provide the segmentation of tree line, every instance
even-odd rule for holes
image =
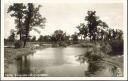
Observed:
[[[96,11],[88,11],[87,14],[87,16],[85,16],[85,23],[79,23],[81,24],[77,26],[77,28],[79,31],[78,36],[81,36],[81,40],[83,37],[84,39],[88,37],[89,37],[90,41],[97,41],[106,40],[104,41],[109,40],[116,40],[117,39],[122,40],[123,38],[123,31],[119,29],[114,29],[108,28],[110,27],[106,24],[107,23],[101,20],[100,19],[97,15],[96,17]]]
[[[15,17],[16,31],[12,30],[11,29],[10,35],[6,41],[10,41],[14,42],[17,35],[20,37],[19,41],[22,42],[23,42],[23,47],[25,47],[27,41],[32,42],[38,41],[39,42],[51,42],[55,43],[60,42],[66,42],[68,43],[70,41],[77,43],[80,39],[78,38],[81,38],[81,40],[88,40],[93,42],[98,41],[106,41],[119,40],[123,40],[123,31],[118,29],[113,29],[109,28],[109,27],[106,22],[102,21],[96,14],[96,11],[87,11],[87,16],[84,17],[85,22],[83,23],[81,23],[77,26],[75,27],[80,31],[78,32],[73,32],[75,33],[71,35],[67,35],[63,30],[58,30],[54,31],[54,32],[51,36],[49,35],[44,35],[46,36],[40,35],[40,36],[36,41],[36,36],[35,36],[31,38],[30,34],[28,33],[32,30],[34,30],[38,32],[40,31],[35,28],[35,27],[39,27],[44,28],[46,20],[45,16],[44,19],[39,12],[41,5],[38,5],[36,6],[32,3],[25,4],[21,3],[14,3],[14,4],[9,6],[7,13],[10,13],[11,17]]]

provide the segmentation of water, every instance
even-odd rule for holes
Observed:
[[[40,76],[57,77],[83,77],[88,76],[86,75],[91,72],[89,72],[90,65],[89,67],[89,63],[86,62],[81,64],[78,60],[77,62],[77,58],[76,56],[83,54],[87,52],[87,48],[76,48],[69,47],[65,48],[46,48],[41,50],[37,50],[34,54],[26,55],[18,57],[14,63],[9,65],[8,72],[8,74],[13,74],[13,76],[21,76],[19,75],[26,76],[38,76],[36,75]],[[110,69],[113,67],[107,64],[104,64],[105,67],[108,67],[106,68],[104,68],[100,71],[95,72],[97,73],[96,76],[113,76],[113,72]],[[94,74],[93,76],[95,76]]]

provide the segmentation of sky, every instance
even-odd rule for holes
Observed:
[[[121,3],[40,3],[42,6],[40,10],[40,14],[47,19],[46,25],[44,29],[38,28],[41,33],[39,34],[32,30],[30,33],[30,35],[39,37],[39,35],[50,35],[56,30],[60,29],[64,31],[65,32],[70,35],[74,33],[74,32],[78,32],[77,28],[75,27],[78,25],[85,22],[84,19],[84,18],[87,14],[87,11],[90,10],[94,10],[96,11],[96,15],[100,17],[101,20],[107,23],[110,28],[118,29],[122,29],[123,27],[123,4]],[[5,4],[4,9],[4,37],[7,38],[10,34],[10,30],[15,28],[14,18],[11,17],[9,13],[6,13],[8,8],[10,4]]]

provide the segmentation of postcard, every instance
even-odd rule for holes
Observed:
[[[1,76],[2,80],[126,80],[127,78],[127,4],[127,0],[67,0],[53,0],[55,1],[47,0],[6,0],[2,0],[1,7],[1,67]]]

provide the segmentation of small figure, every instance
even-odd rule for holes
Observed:
[[[122,76],[122,72],[120,68],[117,68],[116,76],[119,77],[121,77]]]

